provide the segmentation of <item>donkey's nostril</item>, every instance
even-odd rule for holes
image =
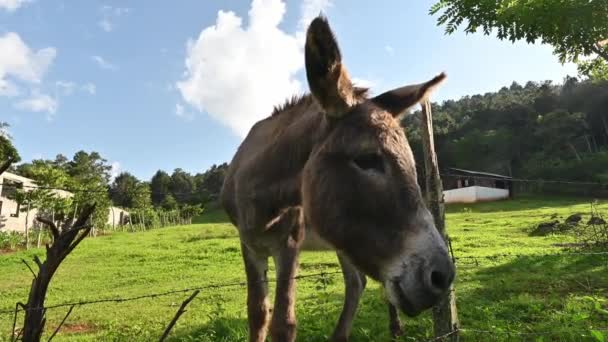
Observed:
[[[444,290],[448,288],[449,286],[449,281],[448,277],[441,272],[439,271],[433,271],[431,274],[431,283],[433,287],[438,289],[440,290]]]

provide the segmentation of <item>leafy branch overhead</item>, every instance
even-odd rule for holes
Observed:
[[[505,0],[501,1],[491,0],[440,0],[431,7],[430,15],[441,13],[437,20],[438,25],[445,26],[446,34],[453,34],[466,21],[465,33],[474,33],[481,29],[485,35],[496,34],[499,39],[508,39],[513,42],[525,39],[528,43],[541,42],[552,46],[561,63],[568,61],[578,63],[580,72],[589,76],[608,78],[607,66],[608,62],[608,1],[570,0]],[[596,56],[586,61],[580,57]]]

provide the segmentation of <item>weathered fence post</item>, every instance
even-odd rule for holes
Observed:
[[[422,118],[421,122],[425,172],[426,190],[426,201],[433,216],[438,230],[450,248],[447,235],[445,228],[445,217],[442,185],[436,153],[435,154],[432,115],[430,100],[426,100],[422,105]],[[452,284],[446,297],[437,305],[432,310],[434,325],[434,333],[436,338],[444,336],[451,341],[458,341],[458,330],[459,324],[456,306],[454,289]]]

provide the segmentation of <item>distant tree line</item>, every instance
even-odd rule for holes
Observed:
[[[111,180],[111,165],[97,152],[79,151],[70,159],[60,153],[53,159],[35,159],[30,162],[14,165],[9,171],[37,181],[39,188],[34,189],[20,188],[13,191],[11,197],[18,202],[22,211],[28,212],[32,209],[38,209],[39,214],[47,216],[57,222],[64,222],[76,216],[79,209],[93,202],[97,203],[96,209],[92,217],[97,227],[102,227],[106,225],[111,205],[126,209],[130,214],[129,225],[138,225],[143,228],[154,227],[169,224],[182,224],[191,222],[193,217],[201,214],[203,209],[207,204],[216,200],[220,192],[227,164],[213,165],[206,171],[193,175],[181,169],[175,169],[171,175],[161,170],[157,171],[150,181],[142,181],[129,172],[122,172]],[[20,157],[12,142],[12,138],[8,133],[8,124],[0,122],[0,160],[6,160],[10,158],[15,162],[20,162]],[[54,189],[64,189],[71,192],[73,196],[61,196]]]

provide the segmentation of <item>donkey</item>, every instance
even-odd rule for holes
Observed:
[[[308,25],[305,46],[305,71],[311,93],[290,99],[283,105],[275,108],[271,115],[255,124],[237,150],[228,168],[220,197],[221,202],[231,221],[238,229],[247,282],[247,310],[250,341],[264,341],[269,331],[273,341],[294,341],[296,336],[295,288],[299,251],[304,250],[332,250],[336,252],[344,276],[345,296],[342,311],[332,336],[333,341],[348,341],[359,300],[369,277],[382,284],[388,297],[392,324],[393,336],[398,330],[398,308],[408,316],[415,316],[436,304],[445,295],[455,276],[455,268],[447,252],[447,247],[422,199],[412,152],[399,122],[400,115],[425,99],[446,77],[443,73],[424,83],[397,88],[374,97],[368,96],[368,89],[357,87],[353,84],[342,62],[341,52],[327,20],[322,14]],[[276,268],[276,290],[273,310],[269,308],[267,280],[268,260],[272,255]]]

